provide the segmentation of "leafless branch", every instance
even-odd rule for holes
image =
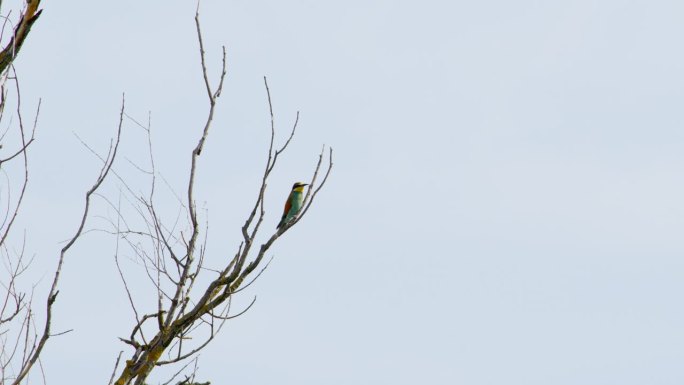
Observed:
[[[109,381],[108,380],[108,385],[112,385],[114,379],[116,374],[121,357],[123,353],[123,351],[120,351],[118,355]]]
[[[29,33],[31,28],[41,14],[42,10],[38,10],[41,0],[26,0],[26,7],[23,11],[19,20],[15,27],[13,35],[9,42],[0,52],[0,73],[4,72],[12,63],[16,57],[25,40]]]
[[[179,370],[166,382],[162,385],[168,385],[181,373],[186,369],[189,365],[194,363],[196,368],[197,363],[197,359],[191,361],[186,364]]]
[[[12,160],[18,155],[22,155],[24,175],[18,199],[13,210],[8,209],[7,213],[11,213],[9,221],[5,224],[3,221],[4,230],[0,236],[0,244],[4,244],[5,241],[19,213],[20,208],[23,201],[28,183],[28,177],[29,173],[28,168],[28,159],[27,152],[28,146],[32,143],[34,139],[38,116],[40,112],[40,100],[39,102],[30,138],[27,139],[26,132],[23,122],[21,108],[21,97],[18,79],[15,72],[14,83],[16,88],[17,112],[19,123],[19,132],[21,140],[21,147],[12,155],[4,160],[0,160],[0,168],[2,163]],[[7,205],[10,204],[8,199]]]
[[[66,255],[69,250],[79,238],[84,228],[89,212],[91,197],[104,181],[110,170],[115,159],[120,141],[123,119],[123,115],[125,100],[123,97],[118,128],[114,143],[110,145],[110,150],[107,158],[101,169],[98,177],[95,182],[85,195],[85,203],[80,223],[74,235],[61,250],[50,291],[46,301],[46,317],[43,331],[37,343],[25,360],[20,371],[12,383],[12,385],[17,385],[24,379],[38,359],[47,341],[51,336],[51,327],[53,312],[53,306],[59,292],[58,287],[62,269]]]

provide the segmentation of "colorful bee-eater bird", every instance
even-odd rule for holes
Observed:
[[[285,204],[284,211],[281,220],[277,226],[278,229],[294,218],[298,213],[302,206],[304,195],[303,193],[304,187],[308,185],[307,183],[295,182],[293,186],[288,198]]]

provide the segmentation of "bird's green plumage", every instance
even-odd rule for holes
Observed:
[[[302,206],[304,196],[303,191],[303,184],[300,186],[295,185],[292,190],[289,196],[285,206],[285,210],[282,217],[280,222],[277,227],[278,229],[294,218],[298,213]]]

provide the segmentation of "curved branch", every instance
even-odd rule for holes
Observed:
[[[79,238],[84,228],[89,212],[91,197],[104,181],[109,173],[115,159],[120,141],[123,120],[123,116],[125,101],[125,97],[123,97],[117,133],[113,147],[110,147],[110,154],[107,158],[103,166],[97,179],[90,189],[85,193],[85,203],[80,223],[74,235],[69,241],[61,250],[50,291],[46,301],[46,317],[43,331],[38,343],[30,354],[28,359],[17,376],[12,383],[12,385],[17,385],[24,379],[38,359],[47,341],[51,336],[51,324],[53,313],[53,306],[59,292],[58,287],[62,269],[65,259],[66,254],[73,245]]]

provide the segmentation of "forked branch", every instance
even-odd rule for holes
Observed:
[[[59,292],[58,288],[62,269],[65,259],[67,253],[70,249],[80,237],[83,231],[89,213],[91,198],[105,180],[110,171],[117,154],[121,136],[125,99],[123,99],[116,138],[110,146],[109,153],[101,169],[98,177],[95,182],[85,194],[85,202],[83,211],[79,225],[75,233],[61,250],[51,286],[46,302],[46,316],[44,326],[38,342],[27,358],[18,374],[11,385],[18,385],[28,374],[35,363],[37,362],[48,339],[53,336],[51,333],[51,326],[54,307],[53,306]]]

